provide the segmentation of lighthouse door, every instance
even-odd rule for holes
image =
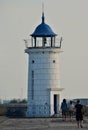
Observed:
[[[54,98],[54,113],[57,114],[57,95],[55,93]]]

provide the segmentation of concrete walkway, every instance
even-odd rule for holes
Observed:
[[[85,119],[83,124],[83,128],[77,128],[77,127],[76,123],[75,118],[72,122],[68,120],[66,121],[62,121],[62,119],[60,118],[22,118],[24,119],[20,118],[12,118],[0,117],[0,130],[77,130],[79,129],[88,130],[88,124],[87,119]]]

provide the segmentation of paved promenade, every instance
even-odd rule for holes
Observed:
[[[88,130],[88,122],[87,122],[88,120],[86,119],[85,119],[83,124],[83,128],[77,128],[77,127],[76,123],[75,118],[72,122],[68,120],[66,121],[62,121],[62,119],[60,118],[14,118],[0,117],[0,130],[76,130],[80,129],[84,130]]]

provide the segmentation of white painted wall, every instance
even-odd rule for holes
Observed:
[[[54,114],[54,94],[57,94],[58,96],[59,97],[61,89],[60,88],[60,79],[59,62],[59,53],[61,52],[60,48],[40,48],[42,49],[36,48],[29,48],[24,51],[29,54],[29,59],[28,76],[28,104],[27,115],[30,116],[35,117],[33,116],[40,117],[50,116]],[[32,70],[34,73],[33,81],[32,79]],[[59,98],[58,101],[57,105],[59,106]],[[34,81],[34,86],[33,84]],[[33,62],[34,60],[34,64]],[[33,85],[33,89],[32,87]],[[58,109],[59,111],[59,108]]]

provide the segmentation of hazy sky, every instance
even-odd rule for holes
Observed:
[[[63,93],[64,97],[67,98],[88,98],[88,0],[43,0],[44,1],[45,9],[45,19],[46,23],[50,25],[56,34],[57,32],[59,39],[62,35],[63,39],[63,43],[62,46],[63,52],[60,56],[60,69],[61,87],[65,89]],[[24,53],[25,46],[23,40],[23,39],[27,39],[31,37],[29,36],[34,30],[37,25],[41,23],[42,1],[42,0],[0,0],[0,98],[4,99],[19,98],[23,98],[27,97],[27,78],[28,78],[27,74],[28,68],[28,55]]]

